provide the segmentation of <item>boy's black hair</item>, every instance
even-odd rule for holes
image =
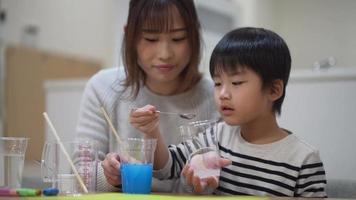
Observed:
[[[285,92],[289,77],[291,65],[291,56],[287,45],[281,37],[272,31],[261,28],[246,27],[236,29],[226,34],[219,42],[213,50],[210,61],[210,72],[211,78],[222,72],[233,73],[241,70],[244,68],[250,69],[257,73],[261,78],[263,83],[263,88],[271,86],[275,80],[279,79],[283,81],[284,85],[284,88],[282,96],[274,102],[273,108],[273,112],[281,113],[281,107],[285,96]]]

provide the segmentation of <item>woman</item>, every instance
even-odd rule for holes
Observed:
[[[99,150],[107,156],[98,168],[98,191],[111,191],[116,190],[120,187],[121,179],[119,172],[120,163],[117,156],[118,146],[100,110],[102,105],[109,114],[115,127],[122,138],[143,136],[130,125],[129,118],[130,110],[149,104],[154,105],[158,110],[181,113],[195,113],[196,117],[192,120],[204,120],[218,117],[213,100],[212,82],[200,74],[198,68],[200,57],[200,43],[201,39],[199,22],[193,0],[130,0],[129,12],[122,47],[123,68],[104,70],[93,76],[86,86],[81,105],[76,137],[97,141]],[[179,142],[179,126],[188,122],[187,120],[174,115],[165,115],[157,113],[161,118],[160,128],[164,139],[167,144],[175,144]],[[182,188],[178,180],[159,181],[154,179],[153,186],[153,191],[170,192],[180,192]]]

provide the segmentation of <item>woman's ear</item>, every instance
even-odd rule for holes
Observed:
[[[280,79],[278,79],[273,81],[271,87],[270,86],[269,96],[270,100],[275,101],[279,99],[283,94],[284,88],[284,84],[282,80]]]

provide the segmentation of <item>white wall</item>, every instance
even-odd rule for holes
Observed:
[[[352,0],[257,0],[235,0],[235,4],[239,7],[238,12],[240,12],[240,22],[239,26],[258,26],[272,29],[283,37],[289,45],[291,51],[293,62],[293,68],[310,68],[315,61],[334,56],[337,61],[337,65],[344,67],[352,67],[356,65],[355,57],[356,55],[356,41],[354,37],[356,30],[354,19],[356,19],[356,1]]]
[[[235,5],[238,9],[235,11],[238,13],[237,18],[238,16],[236,27],[252,26],[269,28],[270,29],[275,29],[278,21],[278,19],[276,19],[276,11],[277,7],[276,4],[277,4],[276,0],[247,0],[249,1],[243,0],[234,0]]]
[[[284,35],[289,44],[293,55],[294,63],[293,67],[310,67],[314,61],[331,56],[335,57],[339,66],[348,67],[352,67],[356,66],[355,55],[356,57],[356,41],[354,38],[356,31],[355,21],[356,17],[356,1],[352,0],[300,0],[296,1],[290,0],[279,1],[278,8],[279,12],[277,12],[280,26],[279,29],[282,35]]]
[[[217,8],[225,4],[232,4],[224,9],[229,13],[233,13],[236,18],[236,26],[259,26],[271,29],[275,31],[285,38],[291,50],[294,68],[309,68],[315,61],[332,56],[336,57],[338,66],[348,67],[355,66],[356,42],[353,38],[356,33],[356,27],[353,22],[356,17],[356,1],[352,0],[247,0],[220,1],[218,5],[215,0],[209,1],[197,0],[197,5],[203,2]],[[2,0],[2,6],[7,12],[7,21],[4,27],[5,41],[18,44],[21,40],[23,27],[28,24],[38,25],[40,31],[37,40],[37,46],[46,49],[86,57],[94,58],[103,61],[104,66],[113,66],[120,62],[120,52],[123,28],[127,16],[128,0],[73,0],[32,0],[28,1],[8,0]],[[207,52],[203,60],[203,64],[206,69],[211,50],[221,35],[213,35],[205,34]]]
[[[195,0],[197,11],[200,16],[200,21],[201,25],[203,42],[202,45],[202,58],[200,64],[200,71],[208,75],[209,73],[209,67],[210,57],[213,50],[218,41],[223,37],[225,33],[233,29],[238,23],[238,16],[236,10],[239,8],[232,1],[226,0],[218,0],[220,3],[216,3],[217,0],[210,1],[204,0]],[[219,22],[223,19],[231,19],[232,24],[223,22],[224,26],[217,26],[220,28],[215,28]],[[204,13],[202,17],[201,9],[209,10],[209,13]]]
[[[118,44],[121,39],[122,28],[125,18],[128,6],[128,1],[104,0],[106,1],[98,0],[36,0],[23,1],[13,0],[2,0],[2,6],[6,11],[8,17],[4,27],[5,42],[19,44],[23,37],[22,32],[25,25],[34,25],[39,27],[39,33],[37,39],[36,46],[42,49],[85,57],[93,58],[103,62],[104,66],[112,66],[116,64],[118,60]]]

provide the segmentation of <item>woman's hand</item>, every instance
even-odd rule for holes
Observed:
[[[107,154],[105,159],[101,162],[102,167],[104,171],[104,174],[106,178],[107,182],[113,186],[117,186],[121,184],[121,180],[120,163],[120,159],[118,154],[116,153],[110,153],[108,154]]]
[[[201,178],[195,175],[197,169],[195,165],[194,167],[194,163],[190,164],[187,164],[183,169],[181,175],[186,178],[186,183],[191,186],[192,186],[195,193],[199,194],[205,191],[208,187],[213,190],[217,188],[219,184],[219,177],[217,176],[210,176],[203,178]],[[227,166],[231,164],[231,160],[223,158],[219,158],[218,164],[217,165],[215,164],[214,168],[221,168]],[[200,156],[202,155],[198,155],[196,156]]]
[[[131,111],[130,116],[130,122],[134,127],[148,136],[153,137],[157,137],[158,130],[159,120],[159,113],[156,112],[156,108],[154,106],[150,105],[146,105],[146,106]]]

